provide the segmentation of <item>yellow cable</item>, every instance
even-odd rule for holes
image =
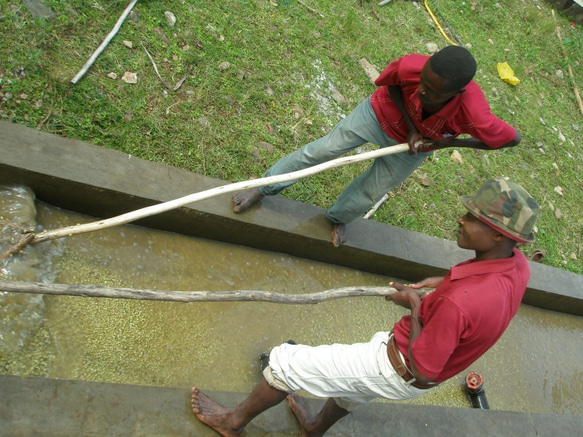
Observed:
[[[453,45],[460,45],[455,42],[451,40],[447,34],[445,32],[442,27],[429,7],[427,0],[424,0],[424,5],[427,11],[440,31],[447,41],[451,43]]]

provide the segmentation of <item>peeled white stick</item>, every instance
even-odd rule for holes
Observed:
[[[125,20],[137,2],[139,0],[132,0],[123,12],[116,24],[110,33],[109,33],[101,44],[94,52],[82,68],[77,74],[70,82],[75,85],[84,75],[109,43],[117,33]]]
[[[0,280],[0,290],[4,292],[80,296],[85,297],[112,298],[183,302],[213,302],[236,301],[258,301],[283,304],[314,304],[330,300],[342,298],[364,296],[386,296],[396,292],[394,287],[376,287],[362,286],[346,287],[305,294],[287,294],[267,291],[247,290],[221,291],[216,292],[206,291],[168,291],[144,289],[116,288],[94,285],[66,284],[53,284]],[[433,290],[429,287],[416,290],[418,294],[422,295]]]
[[[32,244],[82,233],[92,232],[106,228],[124,224],[184,206],[191,203],[224,194],[273,184],[301,179],[329,169],[346,165],[387,155],[406,152],[410,148],[404,143],[398,145],[382,148],[356,155],[339,158],[305,169],[289,173],[245,181],[225,185],[189,195],[173,200],[126,213],[115,217],[84,224],[57,229],[44,231],[38,234],[31,240]]]

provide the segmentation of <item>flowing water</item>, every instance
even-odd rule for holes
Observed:
[[[388,330],[406,311],[378,297],[347,298],[311,305],[289,305],[254,302],[186,303],[4,293],[0,295],[1,335],[0,372],[17,375],[186,388],[195,384],[203,389],[248,392],[260,378],[258,356],[277,344],[289,339],[308,344],[367,341],[376,330]],[[393,279],[270,252],[127,225],[93,233],[74,236],[27,247],[20,255],[3,262],[0,279],[88,284],[118,287],[197,291],[260,290],[287,293],[310,293],[344,286],[385,285]],[[543,310],[523,305],[499,343],[469,369],[483,374],[490,409],[583,415],[583,352],[580,347],[583,318]],[[25,190],[15,202],[13,192],[3,195],[0,213],[3,223],[16,221],[15,215],[28,217],[21,226],[37,226],[37,231],[44,228],[56,228],[95,220],[30,200],[32,193]],[[470,406],[463,387],[465,372],[411,403],[452,406],[466,408]]]

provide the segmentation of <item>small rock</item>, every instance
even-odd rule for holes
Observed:
[[[176,23],[176,19],[175,15],[171,12],[169,11],[165,11],[164,14],[166,18],[168,25],[170,25],[172,28]]]
[[[138,82],[137,74],[132,72],[128,72],[126,71],[122,77],[122,81],[123,81],[129,84],[134,84]]]
[[[262,150],[267,153],[272,154],[274,150],[274,149],[273,145],[268,142],[261,141],[257,143],[259,149]]]
[[[134,115],[133,111],[129,110],[124,115],[124,121],[128,123],[132,121],[134,117]]]
[[[265,89],[266,94],[270,96],[273,96],[275,94],[273,90],[272,90],[268,85]]]
[[[118,76],[115,72],[111,72],[107,74],[107,77],[113,80],[115,80],[119,77]]]
[[[542,148],[544,145],[543,143],[539,141],[539,142],[536,143],[536,145],[538,148]]]
[[[124,40],[122,44],[126,47],[130,49],[134,48],[133,47],[133,45],[132,41],[126,40]]]
[[[572,124],[572,126],[573,130],[578,131],[579,131],[579,126],[576,124]]]
[[[293,115],[295,119],[299,119],[303,117],[304,116],[304,112],[300,106],[296,103],[293,108]]]
[[[375,80],[379,77],[379,73],[375,67],[375,66],[370,63],[366,58],[361,58],[359,61],[360,66],[364,69],[365,74],[371,83],[374,85]]]
[[[439,50],[439,48],[437,44],[433,43],[427,43],[425,46],[427,51],[429,54],[433,54]]]
[[[231,64],[229,62],[225,61],[223,62],[222,62],[218,65],[219,69],[224,70],[226,70],[230,68]]]
[[[558,207],[555,211],[555,217],[558,219],[556,220],[561,220],[562,218],[562,213]]]
[[[344,106],[348,105],[348,103],[344,96],[339,92],[336,89],[332,94],[331,96],[333,100],[337,102],[339,104]]]
[[[201,126],[205,127],[209,127],[210,125],[210,124],[209,120],[204,117],[201,117],[197,120]]]
[[[558,78],[563,79],[564,79],[564,74],[562,70],[557,70],[556,73],[555,73]]]
[[[265,165],[265,162],[258,148],[254,148],[251,153],[256,162],[261,165]]]
[[[422,174],[418,176],[418,180],[422,186],[423,185],[425,187],[429,187],[433,185],[433,182],[428,178],[427,174]]]
[[[554,192],[561,196],[563,196],[562,187],[558,186],[557,186],[554,188]]]
[[[456,150],[454,150],[451,155],[450,158],[450,160],[458,164],[463,164],[463,160],[461,154]]]
[[[570,259],[573,260],[577,260],[577,257],[575,253],[571,253],[570,255]]]
[[[564,142],[566,139],[564,135],[563,135],[561,131],[559,131],[559,133],[558,137],[559,141]]]

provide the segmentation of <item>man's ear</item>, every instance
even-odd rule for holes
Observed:
[[[498,242],[503,241],[506,237],[502,234],[498,232],[497,231],[493,237],[494,240]]]

